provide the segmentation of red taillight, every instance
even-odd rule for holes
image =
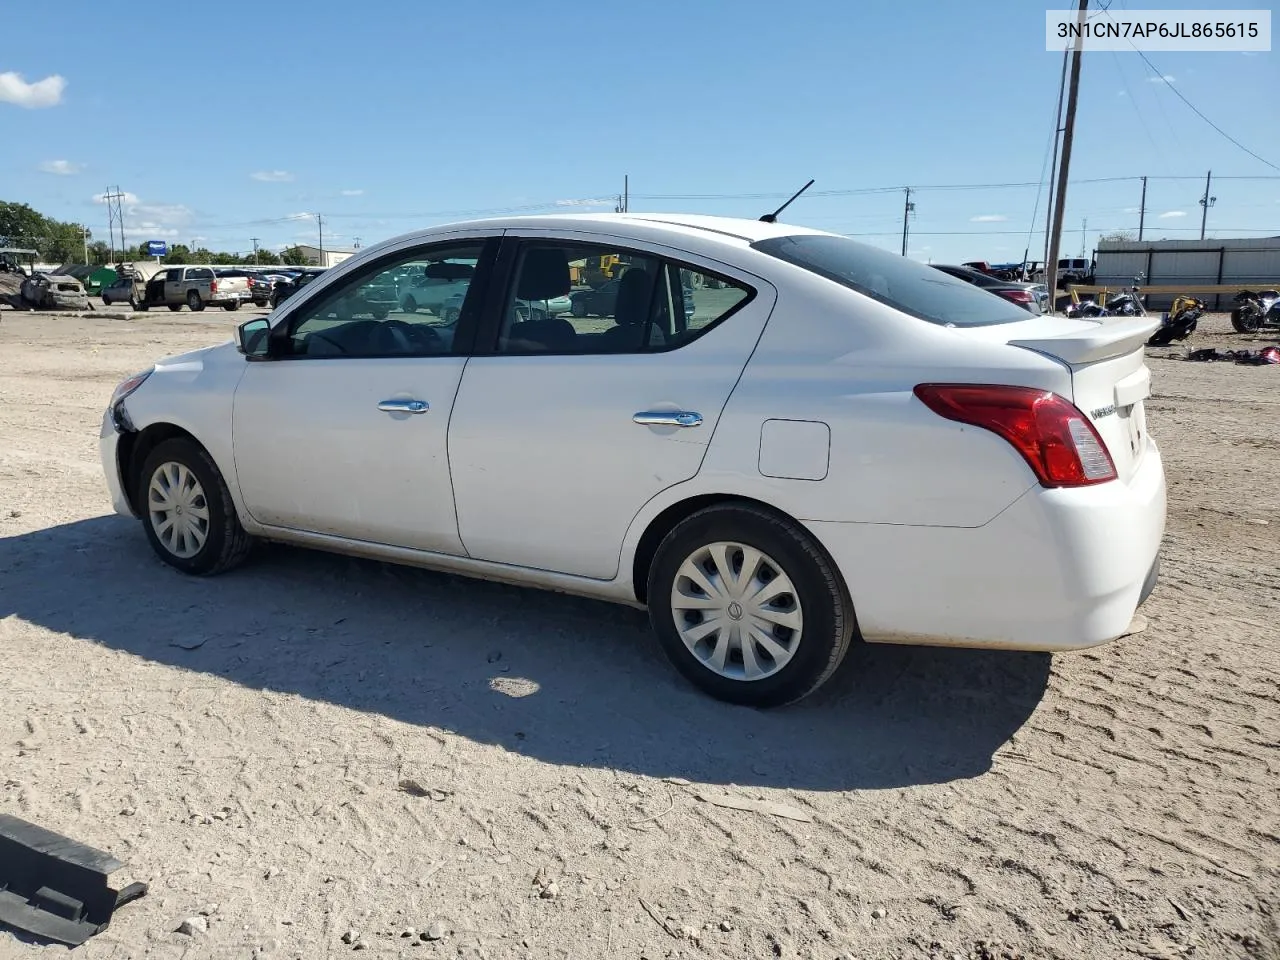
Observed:
[[[218,288],[217,279],[210,281],[210,294],[216,294]]]
[[[1012,289],[1014,290],[1002,290],[996,291],[999,295],[1011,301],[1022,304],[1028,304],[1032,302],[1034,298],[1031,292],[1026,290]]]
[[[1077,487],[1106,482],[1117,478],[1115,466],[1103,441],[1086,416],[1069,401],[1051,392],[1020,386],[969,384],[922,384],[915,387],[914,394],[934,412],[945,418],[992,431],[1013,445],[1032,469],[1044,487]]]

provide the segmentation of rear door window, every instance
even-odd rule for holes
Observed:
[[[966,327],[1019,322],[1027,319],[1027,311],[998,296],[925,264],[839,236],[814,234],[772,238],[751,244],[753,248],[839,284],[918,319],[945,326]]]

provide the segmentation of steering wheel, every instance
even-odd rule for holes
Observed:
[[[373,338],[376,352],[391,354],[401,353],[408,354],[431,353],[443,352],[443,341],[438,332],[429,326],[409,323],[399,319],[392,318],[379,322]]]

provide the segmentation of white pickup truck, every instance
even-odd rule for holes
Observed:
[[[166,306],[176,313],[184,304],[194,311],[200,311],[209,305],[220,306],[229,311],[237,310],[243,302],[253,300],[247,277],[218,277],[211,266],[171,266],[156,274],[147,281],[141,296],[136,297],[137,309],[146,310],[153,306]]]

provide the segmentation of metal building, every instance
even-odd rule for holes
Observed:
[[[1170,285],[1237,284],[1273,289],[1280,287],[1280,236],[1265,238],[1200,240],[1123,241],[1102,240],[1096,251],[1095,284],[1115,288],[1129,286],[1137,274],[1144,273],[1143,287]],[[1202,296],[1213,310],[1229,308],[1230,294],[1209,294]],[[1171,295],[1152,294],[1147,297],[1147,307],[1161,309],[1169,306]]]

